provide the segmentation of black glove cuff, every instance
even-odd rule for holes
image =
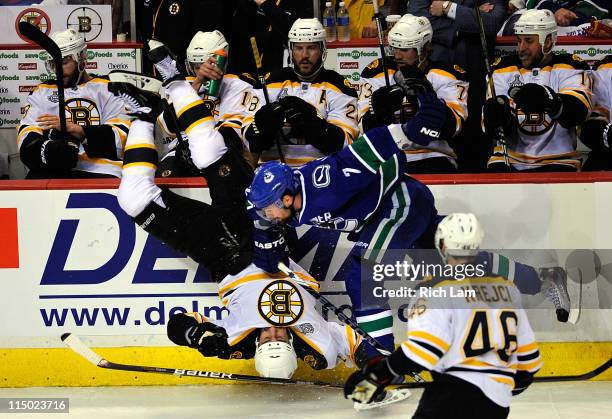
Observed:
[[[320,118],[315,118],[318,119],[308,126],[310,128],[306,134],[306,142],[312,145],[325,154],[329,154],[340,150],[344,147],[345,133],[341,128]]]

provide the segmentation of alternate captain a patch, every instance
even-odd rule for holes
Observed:
[[[278,280],[270,283],[263,289],[258,299],[258,311],[263,318],[273,326],[282,327],[290,326],[299,320],[304,311],[304,301],[297,287],[290,282],[283,280]]]

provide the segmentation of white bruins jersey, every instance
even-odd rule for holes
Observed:
[[[516,132],[506,137],[509,161],[515,169],[522,170],[535,168],[550,164],[564,165],[580,169],[581,165],[580,155],[576,150],[577,140],[576,127],[564,128],[547,113],[541,112],[527,115],[515,109],[514,103],[510,98],[510,103],[516,114],[518,121],[518,128]],[[523,69],[517,55],[498,58],[492,66],[493,76],[496,94],[508,96],[509,89],[529,83],[534,83],[551,87],[557,93],[570,95],[580,100],[589,111],[592,105],[591,78],[588,65],[577,56],[566,54],[553,54],[551,62],[543,68]],[[503,162],[504,158],[501,146],[497,146],[488,164]],[[489,91],[486,98],[490,97]]]
[[[272,103],[286,96],[297,96],[315,107],[319,117],[342,129],[345,135],[344,146],[346,146],[356,139],[359,133],[357,122],[357,94],[353,86],[342,76],[336,72],[323,68],[313,82],[300,81],[291,67],[285,67],[279,73],[266,76],[266,84],[269,94],[269,99]],[[316,147],[304,143],[304,139],[293,136],[289,126],[282,129],[290,144],[280,144],[287,164],[294,167],[301,166],[309,161],[325,156]],[[275,146],[261,154],[260,162],[280,159]],[[257,89],[256,93],[260,98],[260,103],[264,103],[263,89]]]
[[[240,347],[241,341],[258,334],[258,329],[274,326],[279,327],[289,327],[294,337],[293,344],[299,357],[315,369],[334,368],[341,359],[349,364],[354,363],[354,354],[362,339],[348,326],[325,320],[315,309],[316,300],[307,290],[308,286],[315,291],[319,292],[319,283],[295,263],[291,262],[290,267],[299,278],[310,284],[309,286],[298,284],[284,274],[268,274],[252,264],[236,275],[228,275],[219,285],[219,295],[224,305],[229,311],[229,315],[221,320],[208,319],[199,314],[192,314],[199,322],[208,321],[223,327],[227,331],[229,347]],[[242,358],[242,354],[233,358]]]
[[[218,127],[232,127],[244,142],[241,132],[243,124],[253,120],[253,114],[261,105],[259,96],[253,94],[252,84],[256,81],[249,75],[245,73],[240,75],[224,74],[218,98],[207,95],[203,92],[199,92],[200,97],[211,112]],[[158,125],[161,129],[156,131],[155,143],[161,160],[168,155],[173,155],[178,142],[175,133],[171,132],[166,123],[162,112],[158,118]],[[187,77],[186,81],[193,82],[194,77]],[[166,96],[164,89],[161,96]]]
[[[108,79],[94,76],[89,81],[64,90],[66,121],[84,126],[95,125],[110,125],[114,134],[117,157],[122,160],[126,140],[130,125],[130,120],[124,114],[124,102],[108,91]],[[29,95],[26,101],[25,111],[18,129],[17,144],[19,150],[26,136],[32,132],[42,135],[43,131],[35,120],[43,114],[59,115],[57,85],[53,84],[42,83]],[[121,178],[122,161],[103,158],[92,158],[87,155],[82,145],[80,145],[77,165],[74,170],[111,175]]]
[[[489,399],[503,407],[509,407],[516,371],[526,371],[535,374],[542,366],[537,343],[525,312],[521,307],[520,293],[514,284],[501,277],[482,277],[466,279],[461,281],[436,279],[426,282],[416,290],[417,294],[411,303],[407,323],[407,339],[400,345],[404,355],[429,370],[454,376],[478,386]],[[475,296],[460,296],[459,292],[474,290]]]
[[[606,121],[610,121],[610,112],[612,109],[612,55],[608,55],[603,59],[594,64],[592,73],[593,79],[593,116],[604,117]]]
[[[466,80],[465,71],[458,65],[450,66],[439,63],[431,63],[425,70],[426,78],[431,84],[438,98],[444,101],[446,105],[452,112],[456,120],[455,135],[460,132],[467,117],[467,101],[469,84]],[[366,113],[370,111],[371,99],[373,92],[386,85],[380,59],[375,59],[362,72],[359,87],[359,119],[360,123]],[[433,157],[446,157],[456,166],[456,155],[445,139],[431,141],[428,147],[413,145],[404,151],[408,162],[421,160]],[[395,123],[405,122],[416,114],[418,104],[412,103],[407,97],[402,105],[401,109],[395,115]],[[387,62],[390,85],[396,85],[395,80],[393,76],[398,69],[395,60],[391,59]]]

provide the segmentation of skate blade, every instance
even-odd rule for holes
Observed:
[[[411,396],[411,392],[407,389],[391,389],[386,391],[386,396],[382,401],[369,403],[362,403],[354,402],[354,409],[358,411],[368,410],[378,408],[383,408],[395,403],[403,401]]]

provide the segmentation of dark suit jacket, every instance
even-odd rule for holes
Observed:
[[[474,10],[475,1],[481,4],[488,2],[495,6],[490,13],[481,13],[483,24],[488,40],[489,51],[491,52],[494,46],[495,36],[503,24],[506,18],[506,12],[507,0],[452,0],[453,2],[458,4],[455,19],[451,19],[445,16],[439,17],[433,17],[429,11],[431,0],[410,0],[408,4],[408,13],[418,16],[425,16],[430,20],[433,30],[433,51],[432,60],[446,62],[450,64],[458,64],[468,70],[471,66],[474,53],[473,47],[481,50],[479,38],[479,28]]]

